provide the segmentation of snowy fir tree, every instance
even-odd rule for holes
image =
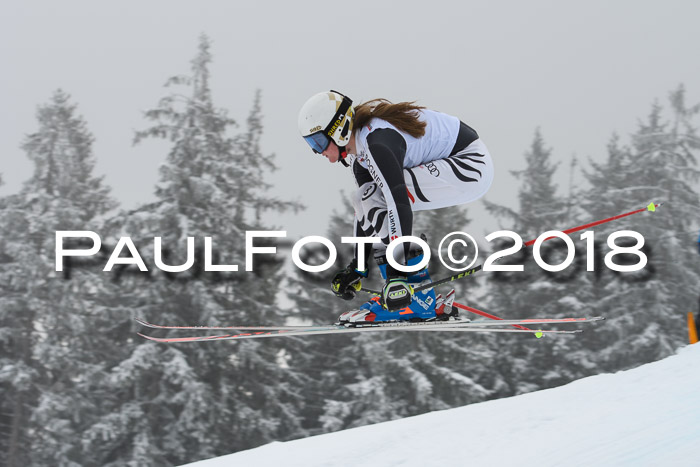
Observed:
[[[34,310],[29,306],[30,298],[25,287],[24,272],[21,265],[23,244],[22,240],[26,240],[26,234],[16,227],[23,223],[25,217],[21,210],[21,204],[18,196],[0,198],[0,392],[2,396],[0,400],[0,465],[13,465],[28,464],[30,457],[29,447],[31,430],[30,424],[31,408],[35,406],[39,391],[41,372],[33,353],[34,344],[37,338],[34,328]]]
[[[136,134],[136,142],[152,137],[169,139],[173,145],[160,171],[156,206],[129,217],[120,234],[131,236],[148,265],[155,264],[153,237],[162,237],[162,261],[168,265],[182,265],[193,259],[193,267],[182,273],[166,273],[151,267],[147,274],[130,265],[120,279],[138,313],[150,320],[176,323],[227,324],[233,322],[252,325],[279,324],[282,319],[275,303],[280,281],[279,265],[276,261],[258,262],[252,272],[244,272],[245,230],[266,230],[258,214],[268,208],[284,209],[291,206],[266,197],[261,171],[273,169],[271,157],[260,155],[258,143],[262,129],[258,96],[245,136],[231,137],[228,132],[236,123],[214,104],[209,84],[210,41],[203,35],[189,75],[171,78],[166,85],[184,88],[185,92],[172,92],[145,114],[154,125]],[[89,448],[102,454],[101,465],[153,465],[176,464],[248,448],[274,440],[303,436],[298,413],[297,377],[281,361],[286,341],[242,341],[226,345],[162,346],[134,337],[123,360],[113,367],[101,390],[111,392],[110,407],[87,434]],[[212,237],[213,264],[240,265],[238,272],[204,273],[203,238]],[[190,255],[187,248],[188,237],[194,237],[195,255]]]
[[[618,136],[614,136],[608,147],[608,159],[602,164],[591,163],[591,169],[585,173],[591,188],[580,195],[582,210],[596,213],[596,217],[605,217],[640,208],[652,202],[664,204],[655,212],[649,212],[623,219],[596,229],[599,253],[595,274],[588,274],[588,286],[577,290],[578,298],[609,319],[592,335],[586,335],[582,341],[597,350],[585,359],[606,371],[620,370],[665,357],[685,341],[684,315],[695,308],[697,285],[700,281],[696,259],[693,254],[700,200],[697,188],[700,174],[697,167],[700,142],[695,125],[700,105],[687,106],[684,86],[680,86],[670,94],[670,115],[666,117],[662,105],[654,104],[648,117],[631,137],[631,146],[621,146]],[[603,264],[603,257],[610,249],[605,240],[612,232],[629,230],[641,233],[645,243],[642,251],[648,259],[647,266],[640,272],[614,272]],[[640,259],[634,254],[621,254],[612,259],[615,263],[636,264]],[[621,246],[632,247],[638,242],[630,237],[616,241]]]
[[[578,232],[570,235],[576,246],[576,261],[564,271],[550,274],[543,271],[532,262],[532,247],[509,259],[512,263],[526,264],[524,273],[490,273],[492,288],[491,306],[500,311],[507,309],[509,316],[536,315],[556,317],[567,315],[604,315],[608,320],[574,339],[553,339],[534,342],[512,337],[503,358],[499,358],[498,370],[508,383],[505,394],[549,387],[603,371],[616,371],[659,359],[672,353],[685,340],[684,315],[695,306],[695,286],[700,280],[693,255],[687,253],[694,248],[695,223],[698,205],[697,180],[697,154],[700,147],[694,124],[700,106],[687,106],[683,86],[670,94],[670,117],[664,117],[663,107],[655,103],[647,120],[641,123],[629,147],[621,145],[619,136],[613,136],[608,146],[608,158],[602,163],[588,162],[591,168],[584,171],[590,187],[576,191],[573,216],[562,217],[565,202],[556,196],[550,177],[554,167],[538,133],[527,157],[528,167],[523,173],[528,181],[520,193],[520,209],[516,211],[491,205],[491,211],[509,218],[512,223],[506,226],[520,233],[525,241],[546,230],[560,230],[641,208],[653,202],[664,203],[656,212],[646,212],[591,228],[596,240],[591,252],[595,264],[594,271],[586,271],[588,247]],[[604,258],[613,249],[605,242],[610,234],[625,230],[639,232],[646,242],[641,252],[649,259],[646,268],[636,272],[615,272],[605,265]],[[626,250],[612,258],[616,264],[633,265],[640,260],[637,254]],[[551,250],[547,262],[554,265],[564,259],[557,246]],[[637,241],[631,237],[618,239],[615,244],[633,249]],[[537,160],[542,171],[530,171],[531,164]]]
[[[519,272],[489,272],[490,290],[488,305],[494,314],[516,318],[537,317],[562,317],[572,315],[570,292],[575,289],[577,279],[571,266],[569,270],[557,273],[546,272],[533,261],[533,247],[528,247],[494,265],[519,264],[525,269]],[[516,210],[486,202],[487,209],[498,217],[505,220],[503,228],[517,233],[526,242],[549,230],[565,230],[571,220],[567,219],[568,203],[559,195],[552,179],[557,167],[552,160],[552,150],[547,148],[541,133],[537,130],[530,149],[525,155],[526,166],[523,170],[511,172],[521,183],[518,196],[519,206]],[[556,386],[567,382],[562,360],[566,352],[567,341],[563,339],[536,339],[519,335],[509,336],[500,336],[501,349],[494,363],[502,378],[499,390],[501,396],[528,392],[539,388]],[[566,251],[561,240],[555,239],[542,244],[542,258],[549,264],[559,264],[565,259]],[[494,242],[496,251],[513,245],[513,241],[509,239],[503,242]]]
[[[344,355],[344,351],[351,341],[347,336],[320,335],[310,339],[295,339],[294,357],[288,363],[299,373],[307,377],[300,392],[304,397],[303,424],[310,434],[320,434],[330,430],[322,422],[326,401],[333,398],[346,380],[346,375],[359,371],[358,362]],[[368,296],[360,292],[353,301],[340,300],[331,292],[330,284],[335,271],[350,263],[354,252],[350,245],[336,242],[335,246],[338,254],[334,267],[324,272],[306,272],[295,268],[295,275],[289,278],[288,295],[295,305],[291,317],[308,324],[325,324],[334,322],[340,314],[356,307]],[[332,213],[326,237],[336,239],[352,231],[353,208],[346,200]],[[301,251],[301,258],[308,264],[321,264],[327,259],[326,247],[314,248],[310,246]],[[374,280],[363,280],[363,285],[374,284]]]
[[[3,347],[0,380],[3,390],[3,417],[2,443],[5,465],[77,465],[86,461],[79,444],[80,436],[99,402],[100,395],[93,392],[91,385],[103,370],[104,331],[96,314],[103,285],[99,270],[65,262],[63,273],[55,270],[55,230],[99,230],[99,217],[115,206],[102,179],[93,175],[95,160],[92,150],[93,138],[68,95],[58,89],[49,103],[40,107],[37,114],[39,129],[25,138],[23,148],[34,165],[34,173],[18,194],[4,199],[0,208],[2,232],[0,275],[0,333]]]

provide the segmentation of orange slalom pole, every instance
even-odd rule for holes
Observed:
[[[692,312],[687,312],[687,319],[689,339],[689,344],[694,344],[698,342],[697,327]]]

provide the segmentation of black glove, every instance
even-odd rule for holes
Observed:
[[[384,307],[390,311],[392,311],[407,307],[411,304],[412,300],[413,290],[404,277],[396,277],[387,279],[382,291],[382,296]]]
[[[361,279],[367,277],[367,271],[359,271],[356,269],[357,265],[356,259],[354,259],[347,267],[336,274],[331,282],[331,287],[335,295],[345,300],[352,300],[355,296],[356,292],[360,290],[361,286]]]

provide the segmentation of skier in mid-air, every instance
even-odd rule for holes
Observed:
[[[437,301],[433,288],[414,293],[413,286],[430,281],[427,268],[413,273],[403,273],[391,267],[386,260],[386,249],[391,240],[412,234],[413,211],[442,208],[472,202],[484,195],[491,185],[494,174],[492,159],[485,145],[473,129],[455,117],[418,106],[411,102],[392,103],[384,99],[375,99],[354,107],[349,98],[336,91],[315,94],[302,107],[298,119],[300,133],[315,153],[322,154],[332,163],[340,162],[351,169],[357,186],[352,201],[355,211],[354,228],[356,237],[378,237],[382,242],[373,246],[375,259],[385,282],[381,297],[376,297],[361,306],[359,310],[342,314],[339,320],[357,323],[435,319]],[[373,249],[365,247],[365,270],[358,270],[358,246],[354,258],[346,268],[336,274],[332,281],[332,290],[338,297],[348,300],[353,299],[362,279],[368,277],[367,263]],[[393,251],[398,264],[410,266],[420,263],[424,256],[408,242]]]

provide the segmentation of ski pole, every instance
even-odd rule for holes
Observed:
[[[496,316],[466,305],[455,302],[452,305],[463,310],[468,311],[493,320],[503,320],[503,318]],[[511,326],[524,330],[531,331],[536,332],[536,331],[526,327],[519,325],[514,325]]]
[[[664,203],[655,204],[651,203],[644,208],[639,209],[604,219],[596,221],[562,231],[562,233],[567,234],[573,233],[579,231],[628,216],[646,211],[653,212]],[[456,280],[471,276],[483,268],[483,263],[467,270],[451,276],[414,288],[414,292],[416,292],[431,288]],[[381,295],[381,292],[370,289],[362,288],[358,290],[377,295]],[[537,238],[524,243],[524,246],[530,246],[534,244]],[[548,237],[545,241],[558,237]]]

